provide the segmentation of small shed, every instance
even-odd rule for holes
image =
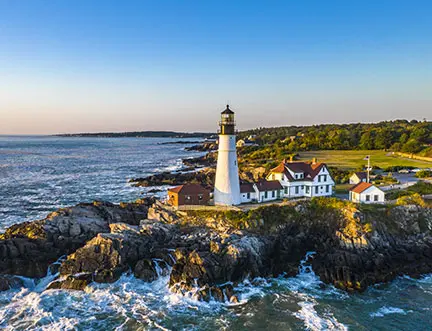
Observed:
[[[241,203],[247,203],[258,200],[257,199],[256,192],[253,183],[241,183],[240,186]]]
[[[351,188],[349,192],[349,200],[353,202],[364,203],[385,203],[385,193],[380,189],[374,185],[366,182],[360,182]]]
[[[361,182],[367,182],[367,173],[365,172],[356,172],[350,176],[349,180],[349,184],[353,184],[353,185],[357,184]]]
[[[283,188],[279,181],[277,180],[273,180],[267,181],[268,180],[263,180],[253,185],[257,193],[257,198],[258,202],[263,202],[281,199],[281,198],[283,194]]]
[[[210,198],[210,191],[198,184],[185,184],[169,189],[168,192],[167,202],[171,205],[177,207],[183,205],[208,205]]]

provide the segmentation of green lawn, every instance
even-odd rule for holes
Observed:
[[[335,193],[338,194],[348,194],[350,188],[354,186],[353,185],[348,183],[349,184],[336,184],[335,187]]]
[[[381,168],[385,168],[391,166],[411,166],[421,168],[428,168],[432,167],[432,162],[429,162],[411,159],[394,156],[389,152],[377,150],[366,151],[366,150],[330,150],[326,151],[315,151],[299,152],[299,160],[302,161],[310,160],[315,157],[319,162],[323,162],[330,166],[334,166],[342,169],[351,170],[359,168],[368,163],[363,159],[366,155],[370,155],[371,159],[371,165],[380,167]]]

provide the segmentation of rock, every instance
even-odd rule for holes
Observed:
[[[120,277],[121,273],[131,268],[136,276],[150,281],[155,279],[156,270],[151,264],[151,259],[163,257],[169,261],[168,252],[166,246],[174,245],[179,235],[178,227],[174,225],[164,224],[153,221],[143,221],[140,227],[121,223],[110,224],[111,233],[103,233],[99,234],[69,256],[61,265],[60,270],[60,275],[67,275],[81,273],[90,273],[95,274],[94,280],[97,282],[112,282],[116,280]]]
[[[191,183],[200,184],[208,188],[212,188],[214,184],[215,174],[215,169],[211,168],[207,168],[196,172],[164,172],[143,178],[138,178],[129,180],[133,186],[142,187],[148,187],[169,185],[172,186],[181,185]]]
[[[151,259],[143,259],[138,261],[135,267],[134,272],[135,277],[139,278],[145,281],[150,282],[156,280],[158,276],[154,265]]]
[[[22,279],[20,279],[20,278],[8,275],[3,275],[1,276],[0,277],[0,292],[10,290],[8,289],[14,288],[18,288],[23,286],[24,285]]]
[[[300,263],[308,252],[315,251],[313,259],[302,263],[311,264],[314,271],[325,284],[331,284],[347,291],[362,291],[372,284],[389,281],[402,274],[416,277],[432,271],[432,209],[414,206],[364,208],[334,199],[317,199],[278,206],[263,206],[246,213],[225,211],[185,213],[178,212],[154,199],[144,199],[135,203],[115,205],[102,201],[58,210],[42,220],[13,226],[0,236],[0,270],[4,273],[38,277],[44,276],[48,266],[63,255],[68,255],[59,268],[62,279],[52,283],[48,288],[83,289],[91,282],[115,282],[124,271],[132,270],[135,276],[146,281],[152,281],[170,271],[169,287],[174,292],[184,294],[189,291],[198,300],[216,300],[238,302],[234,287],[246,278],[273,277],[283,274],[287,277],[297,275]],[[0,279],[0,289],[7,289],[15,282],[5,276]],[[239,230],[239,224],[248,224],[248,230]],[[52,265],[52,274],[57,271]]]
[[[204,152],[213,151],[218,149],[218,145],[215,143],[211,142],[202,142],[204,143],[197,144],[190,147],[186,147],[185,150],[188,151],[195,151]]]
[[[48,266],[61,256],[69,254],[85,244],[89,240],[100,233],[106,233],[110,231],[110,224],[120,221],[125,223],[138,225],[142,219],[147,218],[149,206],[154,203],[155,198],[140,199],[133,203],[124,203],[117,205],[105,202],[83,203],[73,207],[60,209],[48,215],[45,219],[32,222],[26,222],[14,225],[7,229],[4,234],[0,234],[0,273],[21,275],[28,277],[41,277],[45,276]]]
[[[90,274],[81,274],[79,275],[70,275],[68,276],[63,280],[54,281],[48,285],[47,290],[58,289],[82,290],[84,290],[92,281],[92,275]]]

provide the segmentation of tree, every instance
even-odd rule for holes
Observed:
[[[390,147],[392,142],[392,135],[390,130],[386,128],[379,131],[378,132],[375,139],[375,148],[378,149],[386,149]]]
[[[366,131],[368,132],[363,133],[360,140],[360,149],[366,150],[370,150],[374,149],[374,138],[370,131]]]
[[[408,153],[415,153],[419,152],[422,148],[422,147],[416,139],[409,139],[407,143],[402,146],[402,151]]]

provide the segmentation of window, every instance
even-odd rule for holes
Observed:
[[[271,179],[274,180],[275,180],[275,174],[272,174]]]
[[[330,185],[326,185],[326,191],[328,194],[330,186]]]
[[[268,193],[269,192],[265,191],[264,196],[264,198],[268,198]]]
[[[323,180],[324,182],[327,181],[327,175],[323,175]]]
[[[306,186],[306,193],[309,194],[310,192],[310,187],[308,186]]]
[[[247,195],[247,199],[250,199],[250,192],[248,192]]]
[[[366,201],[370,201],[370,195],[366,195]]]
[[[284,193],[287,194],[288,194],[288,187],[285,187],[284,189]]]
[[[199,194],[198,197],[199,200],[203,200],[203,195],[201,194]]]
[[[374,195],[374,201],[379,201],[379,196],[378,195]]]
[[[318,175],[318,182],[321,182],[321,175]]]
[[[319,188],[317,185],[315,188],[315,194],[318,194],[319,192]]]
[[[301,190],[304,190],[304,185],[302,185],[301,188]]]
[[[191,200],[191,196],[187,195],[185,197],[186,200]]]
[[[275,191],[272,191],[272,196],[274,199],[275,195]]]
[[[234,160],[234,165],[237,165],[237,160]]]
[[[296,186],[295,189],[295,194],[299,194],[299,186]]]
[[[295,175],[295,179],[298,179],[298,175],[296,173]]]

